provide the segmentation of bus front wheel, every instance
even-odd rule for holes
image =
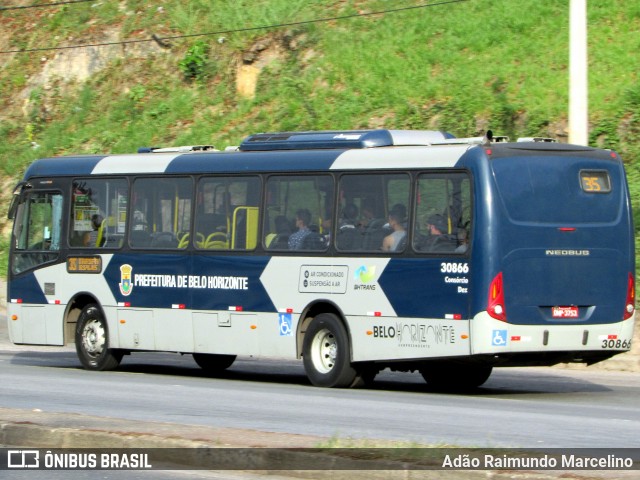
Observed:
[[[305,334],[303,342],[303,362],[307,376],[313,385],[323,387],[348,387],[353,385],[358,373],[350,361],[350,351],[348,335],[343,324],[335,314],[324,313],[316,316],[309,325]]]
[[[82,311],[78,319],[75,336],[75,342],[77,354],[82,364],[86,369],[99,371],[110,370],[117,368],[123,356],[123,352],[108,348],[108,333],[107,324],[103,314],[96,304],[88,304]]]

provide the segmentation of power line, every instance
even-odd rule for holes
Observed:
[[[11,10],[38,8],[58,6],[79,3],[94,2],[97,0],[68,0],[59,2],[43,4],[37,4],[22,6],[18,6],[4,7],[0,6],[0,12]]]
[[[360,17],[374,16],[424,8],[465,2],[470,0],[447,0],[434,3],[417,5],[379,11],[359,13],[339,16],[293,22],[242,28],[190,34],[186,34],[160,37],[155,34],[152,38],[140,39],[133,39],[114,42],[108,42],[68,46],[35,48],[31,49],[13,50],[0,51],[0,54],[21,53],[28,53],[46,51],[67,50],[71,49],[96,47],[135,44],[139,43],[154,42],[206,36],[220,35],[270,29],[276,29],[318,23],[343,20]]]

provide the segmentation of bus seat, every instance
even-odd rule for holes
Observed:
[[[338,230],[336,238],[336,247],[340,250],[360,250],[362,246],[363,235],[357,228],[353,227],[343,227]]]
[[[177,248],[182,249],[186,248],[188,246],[190,234],[188,232],[184,234],[184,235],[180,237]]]
[[[313,231],[305,236],[302,241],[301,250],[306,250],[321,251],[326,249],[326,242],[321,235]]]
[[[157,232],[151,235],[151,239],[150,246],[153,248],[170,248],[172,249],[178,247],[178,242],[176,236],[171,232]]]
[[[226,234],[219,232],[214,232],[207,237],[204,243],[204,247],[202,248],[209,249],[229,249],[229,243]]]
[[[279,234],[275,233],[270,233],[265,236],[265,246],[268,248],[270,248],[270,246],[273,241],[277,236]]]
[[[406,248],[408,241],[408,236],[406,233],[400,240],[393,251],[396,252],[403,252]]]
[[[363,249],[369,251],[377,251],[381,249],[384,238],[392,232],[392,229],[387,226],[382,218],[377,220],[372,221],[365,231],[363,239]]]
[[[121,234],[109,234],[105,239],[103,245],[104,248],[118,248],[122,247],[124,239],[124,236]]]
[[[270,243],[268,248],[272,250],[288,250],[288,241],[290,234],[288,233],[282,233],[280,234],[276,234]]]
[[[198,215],[196,225],[198,230],[202,232],[212,233],[217,232],[221,232],[225,233],[228,232],[228,220],[226,214],[216,213],[205,213]]]
[[[414,242],[416,250],[423,252],[454,252],[457,246],[457,241],[452,236],[445,234],[440,235],[420,235]]]
[[[265,236],[265,244],[268,249],[288,249],[288,239],[291,232],[292,231],[290,223],[286,216],[282,215],[277,215],[274,220],[275,228],[275,232],[270,233]]]
[[[151,246],[151,235],[147,231],[143,230],[132,230],[130,233],[130,245],[134,247],[147,247]]]
[[[199,248],[204,249],[206,245],[206,239],[204,234],[199,232],[196,232],[196,237],[195,244],[197,248]]]

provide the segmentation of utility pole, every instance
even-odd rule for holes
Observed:
[[[588,146],[588,74],[587,51],[587,0],[570,0],[570,39],[569,78],[569,143]]]

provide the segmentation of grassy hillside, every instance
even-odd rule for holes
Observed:
[[[4,183],[0,225],[6,246],[5,212],[9,188],[34,158],[55,154],[135,151],[139,146],[209,143],[219,146],[238,143],[245,136],[259,131],[382,127],[393,128],[440,128],[459,136],[478,135],[488,128],[511,137],[545,135],[565,141],[568,97],[568,3],[555,0],[473,0],[444,4],[435,1],[399,0],[266,0],[256,1],[171,0],[100,0],[55,7],[0,11],[0,52],[112,42],[101,47],[0,54],[0,172]],[[589,35],[591,144],[618,150],[626,160],[636,208],[640,213],[640,88],[637,53],[640,49],[640,4],[610,0],[589,1]],[[432,6],[376,15],[369,13],[427,4]],[[149,39],[154,34],[164,41],[121,44],[117,42]],[[31,1],[19,0],[3,6],[30,5]],[[310,23],[303,22],[337,17],[351,17]],[[260,29],[255,27],[283,24],[288,26]]]

